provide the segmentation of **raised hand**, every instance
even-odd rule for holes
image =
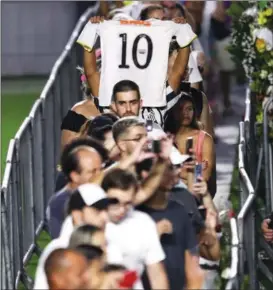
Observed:
[[[197,196],[201,196],[202,197],[208,194],[209,194],[208,189],[207,182],[201,177],[199,177],[198,180],[200,182],[193,184],[192,191],[192,193]]]
[[[173,232],[173,228],[172,224],[169,220],[165,219],[162,220],[160,220],[160,221],[156,223],[157,229],[159,236],[162,236],[164,234],[171,234]]]
[[[269,228],[269,224],[271,220],[269,219],[265,219],[262,223],[261,227],[263,234],[264,237],[267,242],[273,242],[273,230]]]
[[[97,24],[104,21],[104,17],[100,16],[95,16],[93,17],[92,17],[88,20],[93,24]]]

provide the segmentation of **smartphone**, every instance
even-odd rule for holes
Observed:
[[[272,229],[273,229],[273,211],[269,218],[270,220],[269,224],[268,225],[269,228]]]
[[[152,152],[156,154],[162,153],[161,152],[161,141],[159,140],[153,140],[152,143]]]
[[[153,121],[149,120],[147,120],[146,123],[146,128],[147,132],[151,132],[153,129]]]
[[[161,151],[161,144],[160,140],[149,140],[147,148],[147,151],[150,152],[157,154],[159,154]]]
[[[133,288],[134,285],[138,278],[138,276],[136,271],[126,271],[121,281],[119,282],[119,286],[122,288],[129,288],[129,289]]]
[[[203,220],[206,220],[207,209],[206,208],[202,206],[203,207],[199,207],[198,209],[201,216]]]
[[[200,182],[199,179],[201,176],[202,178],[202,164],[197,163],[195,166],[194,175],[194,183],[196,183]]]
[[[193,147],[193,139],[192,137],[188,137],[186,141],[186,154],[188,155],[192,155],[192,152],[190,152],[190,149],[194,148]]]

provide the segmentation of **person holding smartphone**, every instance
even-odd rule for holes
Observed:
[[[183,181],[188,187],[191,192],[193,181],[196,162],[202,165],[202,176],[208,184],[210,195],[214,197],[216,190],[216,172],[215,163],[216,159],[214,142],[212,137],[206,132],[200,129],[196,116],[196,108],[192,96],[184,94],[176,104],[167,112],[164,125],[164,131],[174,135],[174,141],[181,154],[186,154],[191,153],[193,158],[192,161],[184,166],[182,170],[181,177]]]
[[[263,235],[266,241],[269,242],[273,243],[273,211],[270,216],[267,218],[263,220],[261,227]]]

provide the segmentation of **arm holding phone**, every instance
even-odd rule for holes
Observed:
[[[218,214],[218,212],[213,201],[209,192],[208,191],[207,183],[202,177],[198,177],[198,182],[194,183],[192,187],[192,193],[197,197],[202,199],[203,204],[205,208],[210,210]],[[218,223],[218,220],[217,221]]]

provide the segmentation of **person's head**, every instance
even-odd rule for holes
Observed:
[[[85,276],[88,265],[88,261],[83,254],[76,250],[68,249],[56,249],[50,254],[46,260],[45,265],[45,270],[46,276],[48,281],[49,289],[84,289],[87,281],[86,282]]]
[[[170,14],[172,19],[180,17],[182,17],[186,18],[186,16],[184,8],[181,4],[177,3],[175,3],[175,4],[171,9]]]
[[[90,225],[86,224],[78,227],[74,230],[70,238],[69,245],[69,247],[76,247],[80,245],[89,245],[101,248],[103,250],[107,249],[106,248],[106,242],[105,235],[103,230],[97,227]]]
[[[127,117],[121,119],[115,123],[112,130],[114,139],[121,153],[127,155],[131,154],[134,150],[138,143],[141,139],[147,136],[147,131],[144,122],[140,121],[139,118],[135,117]]]
[[[61,157],[61,164],[62,170],[65,175],[70,182],[78,186],[82,184],[88,183],[93,181],[101,171],[103,163],[107,158],[107,152],[101,144],[95,140],[90,138],[80,138],[75,140],[70,143],[65,147]]]
[[[165,117],[164,129],[165,131],[170,133],[175,134],[178,132],[181,127],[186,127],[199,130],[199,127],[196,116],[196,112],[193,100],[191,96],[186,94],[183,94],[179,100],[167,113]]]
[[[108,209],[108,213],[110,221],[114,223],[118,223],[122,221],[127,215],[129,211],[132,207],[136,192],[138,188],[138,183],[134,175],[128,171],[120,169],[114,169],[108,173],[104,178],[102,183],[102,187],[106,192],[108,197],[117,199],[120,202],[114,205],[110,205]]]
[[[83,224],[87,224],[95,226],[99,228],[104,229],[105,225],[108,220],[108,215],[107,211],[110,204],[115,204],[119,202],[115,199],[108,198],[105,192],[98,185],[92,184],[85,184],[78,187],[78,189],[73,192],[68,202],[67,207],[67,216],[71,215],[73,220],[74,226],[78,226]]]
[[[169,165],[165,170],[163,177],[161,180],[159,187],[159,190],[164,192],[169,193],[174,186],[174,185],[178,183],[180,176],[181,169],[181,165],[175,165],[171,163],[169,163]]]
[[[164,13],[166,21],[167,20],[171,20],[177,17],[181,17],[179,13],[175,10],[177,10],[177,1],[162,1],[161,4],[164,8]]]
[[[115,85],[113,89],[112,100],[112,108],[113,110],[120,118],[128,116],[139,116],[139,112],[142,105],[142,102],[138,85],[132,81],[128,80],[122,80]]]
[[[195,88],[192,88],[190,83],[186,82],[182,82],[180,87],[182,92],[191,96],[192,96],[194,104],[195,111],[197,120],[200,121],[201,116],[203,108],[203,95],[202,91]],[[197,101],[198,100],[200,101]]]
[[[153,19],[163,20],[164,18],[164,9],[161,5],[155,4],[151,4],[153,5],[148,5],[142,9],[141,13],[140,14],[140,20],[144,21],[150,19],[155,18]]]
[[[85,286],[87,286],[83,289],[99,289],[104,277],[103,266],[104,268],[105,260],[104,253],[99,247],[83,244],[84,245],[79,245],[75,247],[75,251],[76,250],[86,257],[88,264],[87,269],[84,276]]]
[[[86,127],[86,135],[87,135],[96,139],[102,143],[104,147],[108,152],[109,159],[112,160],[116,160],[119,155],[119,151],[113,138],[112,130],[113,124],[119,119],[114,116],[115,115],[109,114],[102,114],[102,115],[95,117]]]

